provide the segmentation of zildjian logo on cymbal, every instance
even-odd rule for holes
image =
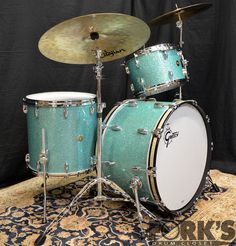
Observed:
[[[122,52],[126,52],[125,51],[124,49],[119,49],[121,50],[115,50],[109,51],[103,50],[101,58],[103,58],[109,56],[115,56],[113,55],[118,54]]]

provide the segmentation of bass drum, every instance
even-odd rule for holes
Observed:
[[[199,196],[204,186],[209,166],[211,155],[211,149],[212,143],[208,118],[199,106],[193,101],[161,102],[137,100],[126,100],[110,112],[105,121],[106,127],[103,133],[103,148],[102,155],[104,176],[106,176],[117,184],[129,194],[133,197],[133,193],[130,184],[134,177],[138,176],[142,182],[142,186],[139,190],[139,196],[141,201],[145,201],[153,203],[157,205],[163,210],[175,213],[180,213],[191,207]]]

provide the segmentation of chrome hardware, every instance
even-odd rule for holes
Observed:
[[[135,64],[137,68],[140,68],[139,60],[138,59],[137,60],[138,56],[135,52],[134,54]]]
[[[137,101],[135,100],[132,100],[128,101],[128,106],[131,107],[136,107],[137,105]]]
[[[151,167],[153,168],[148,168],[147,173],[149,176],[154,176],[155,178],[156,174],[156,170],[155,167]]]
[[[138,128],[140,129],[137,129],[137,133],[141,134],[142,135],[147,135],[148,134],[148,130],[142,128]]]
[[[164,104],[160,102],[156,102],[155,104],[154,102],[154,107],[157,108],[162,108],[166,106],[165,104],[164,106]]]
[[[166,50],[162,51],[162,52],[164,60],[166,60],[168,58],[168,54]]]
[[[126,74],[130,74],[130,72],[129,67],[125,66],[125,68]]]
[[[145,202],[147,202],[149,199],[149,197],[142,197],[141,196],[140,201]]]
[[[145,82],[143,78],[140,78],[140,83],[143,87],[144,86],[144,82]]]
[[[112,166],[116,164],[116,162],[108,161],[103,161],[102,163],[103,165]]]
[[[156,99],[154,98],[147,98],[146,101],[152,101],[156,102]]]
[[[37,119],[38,117],[38,111],[39,113],[38,105],[37,104],[39,103],[35,102],[34,114]]]
[[[131,82],[130,87],[131,91],[134,92],[135,90],[134,91],[134,86]]]
[[[102,109],[106,108],[106,103],[103,102],[101,105],[102,105]]]
[[[163,130],[165,129],[161,128],[160,129],[156,129],[152,131],[152,134],[156,137],[160,139],[162,136]]]
[[[93,102],[94,101],[90,100],[91,105],[90,106],[90,113],[91,115],[94,114],[94,110],[95,112]]]
[[[209,124],[210,122],[210,118],[207,114],[206,116],[206,119]]]
[[[51,104],[52,107],[55,108],[57,107],[57,102],[53,101]]]
[[[23,104],[23,113],[27,114],[28,110],[28,108],[26,104]]]
[[[145,169],[142,168],[138,166],[136,166],[132,168],[132,171],[135,172],[143,172],[150,176],[155,176],[156,175],[156,171],[154,167],[153,168]]]
[[[69,165],[70,164],[66,163],[64,165],[64,170],[67,175],[69,171]]]
[[[66,103],[65,102],[63,106],[64,108],[64,118],[67,119],[68,117],[68,104]]]
[[[30,162],[30,154],[28,152],[25,156],[25,161],[27,165],[28,166]]]
[[[41,170],[41,166],[40,161],[37,161],[37,166],[36,164],[37,168],[37,171],[40,172]]]
[[[173,72],[172,71],[168,71],[168,75],[171,80],[173,80]]]
[[[184,75],[185,75],[187,80],[191,79],[190,78],[188,74],[187,65],[188,67],[188,60],[187,60],[184,58],[183,53],[182,51],[179,51],[178,54],[179,55],[183,66],[183,70],[182,70]]]
[[[214,149],[214,144],[215,143],[211,142],[211,151],[215,150]]]
[[[198,104],[196,100],[191,100],[187,101],[190,102],[195,106],[199,105]]]
[[[92,156],[91,158],[90,156],[90,164],[93,168],[94,165],[95,167],[97,163],[97,159],[96,156]]]
[[[46,149],[46,145],[45,130],[43,127],[41,130],[41,152],[39,154],[39,159],[37,163],[37,168],[39,172],[41,169],[41,165],[43,166],[45,173],[46,171],[45,172],[46,168],[46,165],[48,161],[48,150]]]
[[[137,166],[133,167],[132,166],[132,171],[135,172],[146,172],[146,169],[142,169],[141,167]]]
[[[178,108],[178,104],[174,103],[170,104],[167,106],[172,109],[177,109]]]
[[[141,188],[142,187],[142,183],[139,177],[137,176],[136,176],[132,178],[130,185],[130,186],[133,190],[136,186],[136,188]]]
[[[114,131],[121,131],[121,127],[117,125],[113,125],[112,127],[111,125],[111,129]]]

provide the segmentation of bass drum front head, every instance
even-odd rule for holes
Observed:
[[[159,197],[167,210],[172,211],[182,211],[192,206],[202,188],[204,182],[205,182],[207,166],[209,157],[209,137],[208,130],[206,127],[207,122],[199,111],[197,107],[189,103],[183,103],[170,114],[164,124],[163,132],[158,145],[156,155],[156,183]]]

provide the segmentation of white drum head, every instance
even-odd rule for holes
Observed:
[[[88,100],[93,99],[97,96],[95,94],[80,92],[62,91],[58,91],[54,92],[47,92],[39,93],[28,95],[25,97],[28,99],[38,101],[69,101]]]
[[[165,125],[163,133],[158,146],[156,160],[156,179],[159,195],[166,208],[172,211],[181,209],[189,203],[196,193],[203,177],[206,165],[208,153],[208,143],[206,126],[200,113],[193,105],[185,103],[176,109],[170,116]]]

